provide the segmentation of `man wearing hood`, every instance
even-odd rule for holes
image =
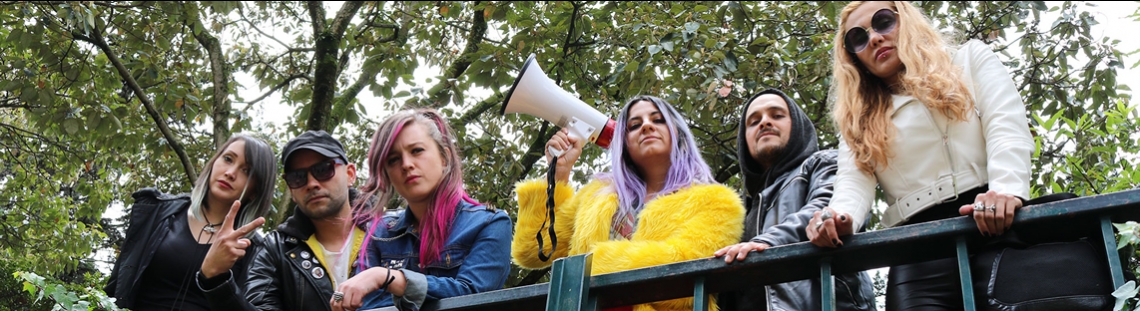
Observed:
[[[833,150],[819,151],[814,124],[791,98],[777,89],[767,89],[750,98],[744,108],[738,135],[738,156],[744,188],[746,213],[744,233],[739,244],[726,247],[716,252],[716,256],[724,256],[726,263],[744,259],[749,252],[809,240],[804,230],[814,213],[827,206],[832,196],[832,186],[837,168],[837,152]],[[817,277],[780,284],[744,288],[734,292],[723,292],[718,302],[722,310],[821,310],[820,281]],[[874,310],[874,299],[870,279],[866,272],[835,275],[836,310]]]

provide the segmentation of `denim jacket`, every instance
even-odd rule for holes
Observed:
[[[480,205],[476,205],[460,200],[450,232],[438,261],[424,267],[420,266],[420,228],[414,225],[414,216],[405,209],[386,215],[382,223],[378,224],[367,243],[366,254],[369,266],[381,266],[402,271],[407,281],[405,295],[394,300],[391,294],[383,290],[376,291],[364,297],[362,309],[379,308],[393,305],[402,310],[418,310],[426,299],[435,300],[504,288],[510,269],[510,257],[513,225],[505,212]]]

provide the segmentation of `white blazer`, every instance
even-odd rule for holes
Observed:
[[[883,213],[882,224],[889,228],[905,222],[917,213],[937,204],[955,199],[959,193],[987,184],[990,190],[1027,199],[1030,191],[1030,157],[1036,146],[1029,132],[1025,106],[1009,73],[988,45],[976,40],[971,40],[952,53],[954,65],[961,67],[964,80],[975,101],[976,111],[970,112],[965,122],[950,122],[941,111],[929,109],[914,97],[893,95],[892,121],[897,129],[895,140],[890,147],[894,154],[886,167],[876,167],[874,174],[865,174],[857,168],[851,151],[844,140],[840,140],[837,178],[830,208],[851,215],[855,229],[861,227],[875,197],[875,185],[881,186],[889,206]]]

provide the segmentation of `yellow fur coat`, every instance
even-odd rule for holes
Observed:
[[[618,202],[617,195],[610,183],[594,180],[582,188],[576,195],[566,183],[558,183],[555,188],[556,232],[560,242],[550,261],[544,262],[537,258],[538,247],[533,233],[537,232],[545,219],[546,189],[547,183],[542,180],[523,181],[516,185],[519,207],[512,248],[512,257],[519,266],[529,269],[537,269],[549,266],[553,259],[592,252],[592,275],[609,273],[709,257],[718,249],[737,242],[743,230],[744,209],[739,196],[734,190],[719,184],[695,185],[649,201],[638,215],[637,228],[630,240],[610,241],[610,230]],[[692,297],[634,306],[636,311],[663,310],[692,310]],[[549,237],[544,233],[544,246],[549,247]]]

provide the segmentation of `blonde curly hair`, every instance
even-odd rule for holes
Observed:
[[[872,175],[877,166],[885,166],[894,155],[889,146],[896,135],[896,129],[890,118],[893,109],[891,89],[883,80],[867,71],[854,55],[844,50],[844,36],[849,15],[867,1],[853,1],[843,8],[833,44],[833,51],[832,118],[852,153],[859,170]],[[900,92],[915,97],[930,109],[940,111],[952,121],[965,121],[974,106],[973,99],[961,77],[961,68],[953,64],[944,39],[920,10],[906,1],[893,1],[892,6],[898,14],[897,39],[897,49],[903,68],[899,74]]]

